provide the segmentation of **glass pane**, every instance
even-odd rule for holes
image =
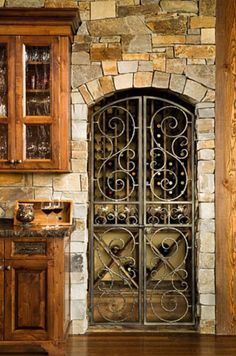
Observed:
[[[26,46],[25,52],[26,78],[26,116],[50,116],[50,46]]]
[[[51,133],[50,126],[52,125],[46,124],[40,124],[36,125],[27,125],[26,128],[26,158],[29,159],[51,159]]]
[[[0,44],[0,116],[7,116],[7,52],[6,45],[4,44]]]
[[[5,124],[0,124],[0,159],[7,159],[8,155],[8,126]]]

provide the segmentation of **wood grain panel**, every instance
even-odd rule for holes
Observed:
[[[216,310],[217,334],[236,335],[236,110],[236,99],[235,44],[236,38],[235,34],[236,24],[236,20],[235,9],[236,5],[234,0],[219,1],[217,7],[217,76],[216,119],[216,262],[216,291],[217,305]]]

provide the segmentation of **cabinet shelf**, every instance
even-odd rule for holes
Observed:
[[[26,92],[29,93],[50,93],[50,89],[27,89]]]

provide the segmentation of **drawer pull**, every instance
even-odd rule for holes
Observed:
[[[6,265],[5,270],[10,271],[11,270],[11,266],[7,266]]]

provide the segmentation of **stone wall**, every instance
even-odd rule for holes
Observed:
[[[104,96],[119,90],[144,87],[165,89],[182,96],[194,105],[196,109],[197,169],[197,181],[199,220],[197,238],[197,279],[199,323],[199,330],[203,333],[215,333],[215,327],[215,247],[214,174],[215,170],[214,151],[215,143],[214,139],[215,63],[215,0],[115,0],[93,1],[78,1],[82,24],[75,38],[72,55],[72,92],[71,96],[72,132],[72,174],[20,174],[16,175],[6,174],[0,176],[0,186],[1,200],[8,202],[7,216],[12,216],[12,205],[15,199],[26,198],[46,198],[60,195],[64,198],[73,198],[75,205],[74,216],[76,220],[77,228],[72,237],[72,264],[71,268],[72,286],[72,303],[73,333],[83,332],[87,329],[86,308],[87,272],[86,254],[88,235],[86,228],[87,224],[88,180],[87,172],[88,148],[87,137],[88,107]],[[5,0],[5,6],[28,6],[32,7],[53,6],[75,6],[77,1],[67,0],[62,1],[50,0]],[[3,7],[4,1],[0,1]]]

